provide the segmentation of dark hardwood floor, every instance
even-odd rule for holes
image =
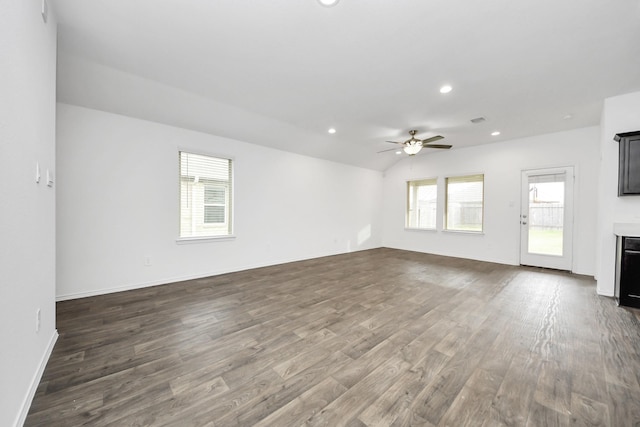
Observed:
[[[60,335],[27,418],[26,426],[255,426],[556,426],[640,426],[640,323],[636,312],[616,306],[613,299],[596,296],[594,279],[560,272],[471,261],[389,249],[376,249],[102,296],[58,303],[58,327]]]

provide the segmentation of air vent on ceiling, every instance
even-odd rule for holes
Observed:
[[[470,120],[470,121],[475,124],[477,124],[482,123],[486,121],[486,118],[482,117],[478,117],[476,118]]]

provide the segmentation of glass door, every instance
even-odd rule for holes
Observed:
[[[522,197],[520,223],[521,227],[521,243],[520,264],[558,269],[571,271],[572,267],[573,174],[573,173],[572,167],[522,171]]]

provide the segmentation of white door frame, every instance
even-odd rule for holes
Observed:
[[[521,193],[521,213],[520,217],[521,231],[520,260],[521,265],[535,266],[569,271],[573,271],[573,210],[574,188],[574,166],[568,166],[564,167],[559,167],[540,169],[522,170]],[[529,220],[528,216],[529,206],[529,177],[541,175],[561,174],[565,172],[564,211],[563,236],[563,256],[553,255],[534,254],[528,252],[529,226]]]

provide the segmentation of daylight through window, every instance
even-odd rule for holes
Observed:
[[[232,234],[232,160],[183,152],[179,152],[180,186],[180,238],[225,236]]]
[[[426,180],[407,181],[407,201],[406,224],[406,228],[425,229],[436,229],[437,201],[437,179],[424,179]]]
[[[445,216],[446,220],[445,225],[445,230],[458,231],[483,232],[484,174],[473,175],[446,178],[446,212]]]

